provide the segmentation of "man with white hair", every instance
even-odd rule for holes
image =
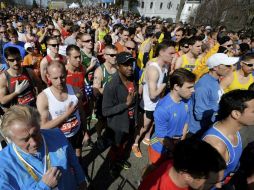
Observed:
[[[0,189],[9,190],[14,189],[39,190],[37,189],[50,190],[79,189],[86,190],[85,176],[72,148],[62,132],[58,129],[44,130],[40,130],[40,117],[38,111],[32,107],[17,105],[7,110],[2,119],[1,126],[1,130],[6,138],[9,142],[8,146],[0,152],[0,162],[1,166],[0,171]]]

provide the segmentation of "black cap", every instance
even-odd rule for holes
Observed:
[[[122,52],[118,54],[117,53],[116,60],[117,64],[124,64],[128,62],[129,61],[135,61],[135,59],[132,55],[131,53],[126,52]]]

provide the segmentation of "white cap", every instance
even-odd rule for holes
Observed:
[[[24,47],[27,52],[28,47],[29,48],[34,48],[35,47],[34,43],[30,43],[29,42],[25,43]]]
[[[212,30],[212,27],[211,26],[207,26],[206,25],[205,30]]]
[[[223,53],[217,53],[208,58],[207,63],[208,68],[210,69],[220,65],[231,65],[236,64],[239,60],[239,58],[237,57],[228,57],[228,55]]]

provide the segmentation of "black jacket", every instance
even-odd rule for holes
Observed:
[[[128,95],[128,91],[124,84],[122,82],[118,73],[117,71],[112,77],[111,81],[108,82],[105,86],[103,94],[102,110],[103,116],[107,117],[107,121],[108,127],[114,130],[115,131],[122,131],[128,133],[129,133],[129,129],[130,125],[128,114],[128,108],[126,104],[127,97]],[[134,116],[135,120],[135,124],[136,126],[137,116],[137,110],[138,96],[136,95],[134,99],[133,103],[135,107],[135,111]],[[137,86],[135,86],[135,89],[137,93]]]

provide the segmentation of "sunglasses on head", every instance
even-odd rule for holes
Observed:
[[[242,61],[245,65],[249,67],[253,67],[254,64],[249,63],[244,61]]]

